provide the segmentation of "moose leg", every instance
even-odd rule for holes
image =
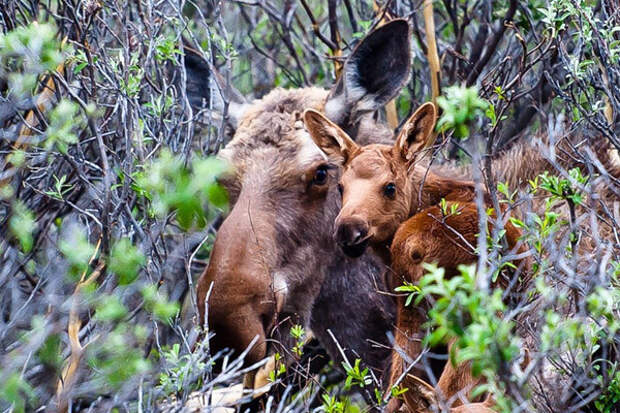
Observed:
[[[422,325],[426,320],[423,309],[405,306],[405,297],[398,297],[397,302],[397,316],[395,332],[394,349],[392,352],[390,378],[388,392],[397,384],[403,373],[407,368],[406,361],[400,354],[406,354],[408,359],[412,360],[416,360],[421,353]],[[389,412],[393,412],[398,410],[403,402],[393,397],[384,411]],[[417,375],[422,371],[418,368],[415,367],[408,373]],[[406,386],[406,379],[401,382],[404,388]]]
[[[440,377],[438,382],[437,387],[442,397],[451,404],[451,407],[456,407],[462,405],[464,400],[469,401],[469,395],[474,388],[481,382],[481,378],[474,378],[471,372],[471,366],[469,362],[461,363],[455,366],[448,360]],[[453,339],[449,346],[451,352],[455,343]]]

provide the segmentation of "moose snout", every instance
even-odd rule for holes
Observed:
[[[369,226],[365,221],[355,217],[342,219],[336,222],[335,235],[336,241],[346,255],[355,258],[361,256],[367,247],[369,238]]]

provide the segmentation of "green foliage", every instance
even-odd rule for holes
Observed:
[[[457,138],[466,139],[470,134],[469,127],[470,123],[480,117],[489,106],[488,102],[479,97],[477,87],[472,87],[468,88],[457,86],[452,86],[444,89],[444,95],[437,98],[437,102],[443,112],[437,124],[437,130],[441,132],[446,132],[454,129],[454,133]]]
[[[534,272],[539,271],[545,262],[543,256],[545,243],[552,239],[562,227],[569,224],[566,219],[562,219],[555,206],[559,202],[566,202],[572,207],[584,204],[584,188],[587,189],[589,176],[583,175],[577,167],[568,171],[569,178],[565,178],[553,175],[546,171],[529,182],[529,192],[533,195],[545,196],[545,208],[542,215],[531,212],[527,212],[527,218],[525,222],[515,217],[509,218],[512,224],[528,233],[528,239],[540,256],[541,254],[541,259],[534,263]],[[576,234],[572,233],[571,238],[572,243],[576,242]],[[573,244],[566,247],[568,252],[572,250]]]
[[[17,167],[19,167],[23,165],[25,161],[26,157],[26,153],[22,150],[16,149],[11,153],[10,153],[7,159],[11,164]]]
[[[588,181],[588,177],[583,175],[579,169],[580,168],[574,168],[569,171],[569,179],[561,178],[551,174],[546,170],[540,177],[540,188],[546,190],[552,195],[552,199],[568,200],[577,205],[581,205],[583,202],[583,195],[581,191],[577,189],[575,184],[584,185]]]
[[[64,175],[59,178],[54,176],[55,183],[53,189],[44,192],[49,196],[58,200],[63,200],[65,194],[73,189],[73,185],[65,184],[67,177],[68,176]]]
[[[425,339],[426,343],[432,345],[454,341],[455,345],[450,355],[453,363],[471,362],[472,374],[486,377],[486,384],[478,387],[474,394],[488,391],[493,394],[499,411],[508,412],[515,410],[514,400],[506,396],[506,387],[523,385],[520,369],[512,367],[520,363],[520,353],[523,343],[514,330],[516,323],[505,315],[510,312],[502,299],[503,291],[497,288],[488,293],[477,288],[475,267],[461,267],[459,275],[446,280],[443,270],[430,265],[424,265],[428,272],[421,280],[418,286],[421,290],[415,301],[417,305],[424,297],[434,303],[429,313],[429,327],[433,330]],[[587,312],[570,316],[557,311],[568,302],[567,292],[550,286],[548,280],[547,247],[554,244],[553,239],[563,226],[558,214],[553,209],[554,201],[572,200],[577,191],[575,184],[584,185],[588,182],[577,170],[571,170],[569,179],[562,179],[545,174],[530,182],[530,190],[534,193],[542,189],[548,198],[542,216],[532,212],[528,215],[527,224],[512,216],[511,221],[515,226],[524,230],[525,239],[532,244],[540,259],[534,260],[535,290],[528,293],[541,298],[547,306],[539,311],[544,320],[541,327],[539,352],[550,358],[569,350],[579,366],[589,365],[596,351],[603,345],[611,343],[619,330],[620,292],[614,263],[608,265],[609,282],[596,286],[582,298]],[[608,411],[617,396],[617,383],[613,379],[596,403],[600,411]],[[514,197],[505,185],[501,191],[508,198]],[[568,249],[564,254],[573,253]]]
[[[112,248],[112,249],[109,261],[109,270],[117,274],[120,285],[126,285],[131,283],[137,278],[139,269],[145,264],[145,258],[141,251],[131,243],[130,239],[124,238],[118,241]]]
[[[606,78],[608,76],[606,67],[617,65],[620,60],[620,42],[616,36],[620,30],[615,19],[604,16],[596,13],[596,4],[588,0],[551,0],[547,6],[538,8],[543,16],[542,21],[549,37],[560,43],[565,37],[577,40],[584,45],[580,48],[563,50],[566,69],[569,73],[566,78],[565,87],[567,94],[558,98],[568,104],[575,121],[583,119],[586,112],[591,118],[597,115],[601,115],[606,105],[606,92],[596,89],[592,83],[592,79]],[[571,99],[565,99],[570,93]]]
[[[180,158],[175,156],[165,149],[157,159],[145,168],[144,172],[137,177],[136,182],[141,192],[148,193],[152,198],[153,212],[161,217],[174,211],[177,219],[182,228],[188,229],[195,225],[202,228],[208,220],[206,213],[210,211],[210,205],[220,208],[225,208],[228,201],[227,192],[217,183],[216,178],[227,170],[226,164],[222,161],[215,158],[195,159],[188,168]]]
[[[456,202],[452,202],[449,208],[447,202],[444,197],[443,199],[442,197],[439,204],[442,214],[443,217],[455,216],[460,215],[459,206],[460,205]]]
[[[118,389],[125,383],[134,377],[147,374],[151,368],[151,362],[143,357],[143,353],[137,344],[146,340],[145,332],[142,326],[133,327],[128,324],[120,323],[104,337],[101,338],[102,342],[87,346],[87,358],[89,366],[97,373],[97,378],[101,385],[112,390]]]
[[[450,355],[452,363],[457,364],[470,361],[473,376],[484,376],[490,383],[483,389],[494,391],[493,385],[498,385],[495,380],[498,372],[506,371],[506,367],[518,359],[522,342],[513,332],[514,322],[501,316],[507,308],[502,300],[502,290],[494,289],[490,294],[478,288],[476,281],[476,273],[475,266],[461,266],[459,275],[446,280],[444,270],[431,264],[423,264],[428,272],[420,281],[421,292],[416,302],[420,302],[423,298],[433,296],[436,300],[429,314],[429,326],[433,328],[433,332],[425,338],[425,342],[431,346],[441,343],[447,343],[455,338],[456,348],[453,347]],[[497,403],[505,411],[510,411],[512,400],[494,392]]]
[[[300,357],[301,357],[303,353],[303,349],[304,339],[306,334],[305,331],[301,325],[294,325],[290,331],[290,335],[297,341],[292,349],[293,353]]]
[[[96,319],[105,322],[110,322],[122,320],[128,313],[127,309],[118,296],[114,295],[105,295],[97,299],[98,303],[96,309],[95,315]]]
[[[33,93],[39,75],[54,70],[64,60],[64,55],[70,52],[70,48],[62,49],[60,44],[57,40],[57,29],[53,24],[45,23],[32,23],[26,26],[21,26],[5,34],[0,34],[0,75],[8,73],[9,88],[14,95],[18,96],[29,95]]]
[[[344,413],[345,409],[345,402],[337,400],[335,396],[331,396],[327,394],[323,394],[322,397],[323,402],[322,405],[323,411],[327,413]]]
[[[620,310],[620,288],[618,285],[618,275],[612,275],[613,283],[609,286],[598,286],[586,297],[587,309],[594,319],[603,320],[606,322],[605,328],[609,337],[613,337],[620,329],[620,322],[616,316]]]
[[[362,369],[360,365],[362,360],[356,359],[352,367],[348,362],[343,362],[342,365],[344,369],[347,376],[345,381],[344,387],[346,391],[354,386],[358,386],[362,388],[371,384],[372,380],[368,372],[368,367]]]
[[[200,374],[206,368],[206,364],[202,360],[197,360],[195,356],[191,353],[180,355],[180,346],[177,342],[171,348],[162,350],[162,356],[165,362],[165,371],[160,374],[159,379],[159,387],[163,390],[165,394],[175,394],[181,392],[185,387],[190,386],[193,390],[199,388],[200,382],[192,381],[190,376]]]
[[[145,74],[144,72],[144,68],[140,65],[138,60],[139,56],[137,53],[132,54],[128,63],[128,74],[126,77],[122,75],[120,66],[125,63],[122,50],[119,54],[119,58],[118,62],[114,62],[113,69],[119,77],[119,87],[122,93],[126,95],[129,98],[136,98],[140,92],[141,88],[141,84]]]
[[[491,125],[493,128],[497,126],[499,122],[504,120],[508,117],[504,115],[499,118],[497,116],[496,112],[495,105],[489,103],[488,107],[485,112],[486,117],[491,121]],[[502,95],[498,93],[498,99],[504,99]]]
[[[352,403],[348,397],[342,397],[338,398],[335,396],[331,396],[328,394],[322,394],[322,404],[321,408],[323,412],[330,413],[359,413],[362,411],[357,405]]]
[[[215,32],[211,32],[210,39],[213,46],[218,52],[217,57],[221,59],[228,60],[233,60],[238,57],[238,53],[233,44],[229,42],[222,36]]]
[[[511,204],[514,203],[518,190],[514,190],[513,192],[510,192],[508,185],[504,182],[498,182],[497,185],[497,191],[505,197],[505,199],[504,200],[500,200],[500,202],[507,202]]]
[[[170,111],[170,109],[174,107],[175,103],[172,95],[168,94],[166,95],[150,96],[151,101],[144,104],[144,105],[148,110],[151,115],[157,117],[163,117],[166,112]],[[166,123],[170,120],[165,119]]]
[[[13,213],[9,222],[9,227],[12,233],[16,238],[19,241],[22,251],[28,253],[32,249],[33,243],[33,238],[32,234],[36,227],[36,223],[34,218],[34,214],[22,203],[18,201],[13,204]]]
[[[400,386],[393,386],[385,393],[389,392],[390,398],[402,398],[402,395],[406,393],[408,390],[407,388]],[[383,392],[376,388],[374,391],[376,401],[379,406],[386,404],[386,398],[384,392]]]
[[[46,133],[46,139],[43,147],[49,150],[54,146],[62,153],[66,153],[68,145],[77,143],[78,139],[74,131],[84,123],[83,117],[79,113],[79,108],[77,104],[66,99],[62,99],[57,106],[51,110],[49,118],[49,124]]]
[[[274,355],[275,364],[275,368],[269,372],[269,374],[268,378],[269,382],[274,383],[277,379],[285,373],[286,373],[286,366],[284,362],[280,353],[276,352]]]
[[[155,58],[159,63],[163,63],[167,61],[176,62],[176,56],[182,54],[181,50],[177,47],[178,43],[176,39],[172,37],[159,36],[156,40],[155,51]]]
[[[54,70],[59,63],[62,62],[62,54],[56,38],[57,31],[53,24],[42,24],[32,23],[27,26],[18,27],[14,30],[0,36],[0,49],[2,52],[3,59],[15,58],[20,59],[29,67],[36,66],[40,66],[42,70]]]
[[[405,301],[405,306],[409,306],[414,298],[419,294],[421,290],[418,286],[406,281],[405,281],[403,285],[396,287],[395,290],[397,292],[407,293],[407,297]]]
[[[179,303],[169,301],[165,295],[158,291],[157,286],[153,285],[147,285],[140,290],[144,299],[147,310],[153,314],[158,319],[169,324],[171,323],[171,319],[179,312]]]
[[[361,29],[360,31],[356,32],[353,33],[352,36],[357,39],[360,39],[364,37],[368,32],[373,22],[370,20],[359,20],[358,23]]]
[[[75,65],[73,69],[74,74],[79,74],[83,69],[87,67],[89,63],[86,55],[83,50],[79,50],[75,55],[71,57],[71,60]],[[95,56],[92,56],[93,63],[97,63],[99,57]]]
[[[17,413],[24,413],[26,410],[26,401],[31,401],[35,398],[34,390],[28,382],[24,379],[22,375],[17,372],[10,373],[7,375],[0,367],[0,399],[5,401],[12,405],[12,410]]]
[[[617,408],[620,403],[620,371],[615,370],[615,365],[609,372],[612,377],[612,379],[601,395],[599,397],[594,403],[599,412],[606,413],[612,413],[617,411]]]
[[[45,340],[42,346],[38,349],[37,354],[38,359],[45,365],[55,371],[60,371],[62,363],[61,351],[62,347],[62,342],[60,336],[57,334],[50,334]]]
[[[70,264],[69,275],[74,280],[78,280],[81,274],[85,272],[88,268],[90,260],[95,251],[95,247],[89,243],[83,230],[84,229],[75,229],[70,236],[60,241],[59,248],[69,263]]]

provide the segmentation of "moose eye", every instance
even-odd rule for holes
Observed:
[[[327,181],[328,175],[327,166],[323,165],[317,168],[314,175],[312,183],[315,185],[324,185]]]
[[[387,198],[394,199],[396,191],[396,187],[395,184],[390,182],[391,183],[386,184],[383,189],[383,193]]]
[[[415,250],[411,252],[410,256],[413,263],[419,263],[422,261],[423,257],[422,253],[420,251],[416,250]]]

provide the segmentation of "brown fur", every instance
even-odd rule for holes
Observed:
[[[343,163],[343,173],[340,182],[342,193],[342,208],[335,222],[337,240],[347,253],[347,246],[357,247],[350,233],[362,232],[365,243],[358,251],[353,251],[352,256],[357,252],[362,252],[366,244],[371,245],[389,264],[389,246],[393,236],[400,224],[415,213],[429,206],[436,204],[443,198],[449,200],[472,201],[475,197],[474,182],[444,177],[416,163],[416,154],[420,151],[434,127],[436,116],[435,107],[431,104],[425,104],[405,124],[394,145],[375,144],[362,146],[353,141],[341,130],[318,112],[307,111],[304,118],[311,135],[317,144],[322,149],[332,158]],[[393,183],[397,191],[393,197],[386,197],[383,190],[388,183]],[[407,138],[414,139],[407,144]]]
[[[336,235],[342,247],[355,255],[362,251],[366,244],[374,247],[387,263],[389,257],[386,250],[400,222],[420,210],[436,203],[442,198],[464,202],[474,200],[475,189],[473,182],[446,178],[438,174],[436,170],[450,170],[457,176],[468,176],[467,171],[451,167],[429,169],[417,162],[434,122],[434,113],[417,112],[407,121],[394,146],[374,145],[362,147],[346,139],[346,135],[331,126],[323,128],[321,118],[310,113],[305,116],[306,123],[315,124],[309,128],[317,144],[332,157],[345,165],[342,181],[343,207],[338,217]],[[553,152],[549,153],[545,146],[524,142],[503,153],[491,162],[495,179],[506,183],[512,190],[522,187],[545,170],[553,171],[555,165],[567,170],[576,166],[585,170],[582,156],[588,151],[576,152],[573,148],[580,139],[579,135],[570,135],[549,146]],[[594,182],[595,191],[599,197],[594,203],[594,211],[606,218],[618,202],[617,176],[620,171],[614,151],[610,151],[606,143],[599,143],[589,152],[599,159],[606,170]],[[421,315],[425,315],[422,308],[405,313],[399,310],[398,318],[397,343],[411,355],[419,354]],[[599,222],[599,233],[590,235],[585,225],[589,220],[582,220],[583,237],[579,245],[580,256],[585,259],[583,269],[588,268],[588,252],[596,249],[594,241],[604,239],[614,242],[613,228],[608,218]],[[467,381],[467,369],[451,373],[449,365],[444,376],[449,377],[439,387],[448,390],[443,393],[450,396]],[[387,199],[382,193],[387,182],[394,183],[397,190],[393,199]],[[515,245],[517,231],[506,224],[509,246]],[[474,255],[457,256],[450,257],[456,264],[458,260],[475,261]],[[544,201],[533,199],[534,210],[541,213]],[[428,241],[428,233],[424,232],[417,240],[422,243]],[[564,204],[558,212],[566,218],[568,213]],[[577,207],[577,214],[588,213],[588,209]],[[393,380],[399,367],[394,366]],[[362,246],[356,249],[355,241]],[[398,309],[404,309],[401,301]],[[549,139],[540,139],[540,144]],[[519,246],[521,253],[525,247]]]

